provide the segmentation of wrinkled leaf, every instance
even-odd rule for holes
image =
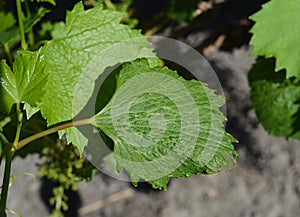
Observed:
[[[46,85],[47,92],[44,98],[41,110],[44,117],[47,118],[49,125],[71,119],[78,114],[85,106],[92,95],[97,77],[102,74],[107,67],[136,59],[142,57],[153,57],[152,51],[146,47],[150,45],[137,30],[132,30],[128,27],[119,23],[122,18],[122,14],[108,10],[104,10],[99,5],[91,9],[84,11],[83,3],[78,3],[71,12],[67,12],[66,23],[55,35],[56,38],[43,47],[41,52],[44,56],[50,75],[49,81]],[[87,141],[76,128],[66,130],[68,141],[74,143],[82,152]]]
[[[177,73],[167,68],[150,67],[145,59],[124,65],[117,80],[117,89],[109,104],[100,112],[96,116],[96,125],[114,141],[114,148],[113,152],[118,172],[124,167],[134,184],[141,179],[151,183],[154,188],[165,188],[170,177],[189,177],[194,174],[214,173],[222,169],[222,165],[229,166],[227,154],[235,163],[237,154],[232,144],[236,140],[223,129],[223,123],[226,119],[218,109],[224,104],[224,99],[217,95],[204,84],[194,80],[187,81],[177,75]]]

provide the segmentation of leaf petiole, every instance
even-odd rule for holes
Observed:
[[[19,27],[21,40],[21,48],[25,50],[27,48],[26,39],[25,41],[25,37],[24,22],[23,24],[24,18],[21,5],[21,0],[16,0],[17,11]]]
[[[23,114],[20,107],[20,103],[17,103],[16,106],[17,119],[18,121],[17,126],[16,133],[14,141],[12,145],[13,151],[12,149],[13,153],[17,148],[18,143],[20,138],[22,123]]]
[[[52,134],[61,130],[76,126],[79,126],[91,124],[94,125],[95,120],[94,117],[90,118],[81,120],[67,122],[63,124],[48,129],[39,133],[35,134],[20,141],[19,142],[16,150],[20,149],[26,145],[27,144],[35,140],[48,135]]]

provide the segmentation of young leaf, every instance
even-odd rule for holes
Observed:
[[[249,74],[249,80],[251,88],[250,94],[253,108],[256,111],[257,117],[267,131],[271,134],[288,138],[300,138],[300,127],[299,123],[300,117],[300,105],[299,101],[300,97],[300,82],[296,79],[286,79],[284,71],[275,72],[275,59],[267,59],[260,57],[255,64]]]
[[[0,110],[3,114],[9,113],[13,104],[16,103],[24,102],[29,104],[33,107],[37,106],[45,92],[44,86],[47,81],[47,76],[48,76],[43,59],[43,56],[41,56],[39,51],[34,52],[26,51],[20,51],[18,58],[15,61],[13,65],[13,72],[3,59],[0,64],[0,101],[1,105]]]
[[[116,64],[133,60],[142,57],[153,57],[154,55],[148,47],[149,45],[145,38],[141,38],[140,32],[136,30],[132,30],[128,27],[119,23],[122,18],[122,14],[108,10],[103,10],[101,6],[97,6],[91,9],[84,11],[84,7],[81,2],[76,4],[73,10],[67,13],[65,26],[54,36],[56,38],[43,47],[41,52],[47,65],[50,75],[49,81],[46,85],[47,92],[44,98],[41,108],[42,113],[50,125],[67,120],[71,119],[79,113],[86,104],[92,95],[97,77],[104,72],[107,67],[116,65]],[[80,133],[75,137],[76,128],[66,130],[69,142],[72,142],[82,151],[87,141]],[[136,39],[131,41],[128,39]]]
[[[223,128],[223,123],[226,119],[218,108],[224,104],[224,99],[217,95],[204,84],[194,80],[187,81],[177,75],[177,73],[167,68],[155,67],[150,67],[145,59],[123,65],[117,80],[117,89],[109,104],[95,116],[96,126],[108,135],[114,142],[114,156],[119,172],[123,167],[129,174],[131,180],[135,183],[142,179],[152,184],[153,188],[165,188],[170,177],[188,177],[193,174],[214,173],[222,169],[222,165],[230,166],[226,154],[235,162],[237,155],[232,143],[236,141],[233,137],[225,132]]]
[[[299,17],[300,5],[298,1],[272,0],[263,6],[262,10],[251,16],[251,19],[256,22],[251,31],[253,34],[250,44],[254,45],[252,53],[253,55],[271,57],[276,57],[276,65],[275,70],[278,71],[282,69],[287,69],[287,77],[295,76],[300,78],[300,63],[299,59],[300,53],[300,47],[294,45],[298,45],[300,41],[299,37],[300,33],[300,22]]]

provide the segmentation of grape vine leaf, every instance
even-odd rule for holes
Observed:
[[[249,80],[251,89],[250,93],[251,97],[252,105],[257,115],[258,119],[263,126],[270,134],[283,137],[300,139],[300,128],[299,124],[300,116],[300,82],[296,79],[286,79],[286,72],[283,70],[275,73],[275,59],[273,58],[266,59],[262,57],[259,57],[256,64],[254,65],[249,74]]]
[[[72,119],[77,115],[86,104],[92,95],[95,85],[95,80],[104,72],[105,68],[124,62],[131,61],[137,58],[144,57],[154,57],[152,50],[148,48],[149,44],[147,40],[142,37],[139,30],[132,30],[127,25],[120,24],[123,14],[109,10],[103,10],[102,6],[98,5],[92,9],[84,10],[84,5],[80,2],[74,6],[72,11],[67,13],[65,26],[55,34],[55,38],[43,47],[41,52],[47,65],[50,74],[49,81],[46,85],[47,92],[43,98],[43,102],[41,106],[41,111],[44,117],[47,118],[49,125]],[[68,141],[75,145],[82,151],[88,140],[75,128],[66,130]]]
[[[256,23],[250,31],[253,35],[250,42],[253,46],[252,54],[257,56],[276,57],[276,65],[275,70],[278,71],[285,68],[287,72],[287,77],[297,76],[299,79],[300,75],[300,61],[299,63],[300,50],[299,46],[300,40],[298,36],[300,35],[300,24],[299,17],[300,5],[298,1],[293,0],[289,1],[281,0],[273,0],[263,5],[264,6],[260,11],[250,17]]]
[[[41,100],[41,97],[45,94],[45,90],[44,86],[47,81],[48,74],[44,63],[43,58],[39,50],[35,52],[25,51],[20,51],[19,55],[13,64],[13,72],[10,68],[3,59],[0,64],[0,104],[1,102],[0,112],[3,114],[7,114],[10,112],[11,108],[14,103],[19,103],[23,102],[27,103],[31,105],[31,107],[36,107]]]
[[[223,129],[223,123],[226,119],[219,109],[224,103],[224,98],[217,95],[205,85],[195,80],[188,81],[177,75],[177,73],[165,67],[150,67],[145,59],[124,64],[117,79],[117,87],[114,95],[106,107],[95,116],[95,125],[111,138],[115,142],[113,151],[116,162],[117,171],[125,168],[134,184],[142,179],[151,184],[155,188],[166,188],[170,177],[189,177],[194,174],[210,174],[222,170],[222,165],[229,166],[229,156],[235,163],[237,155],[232,143],[237,141]]]
[[[5,44],[13,44],[17,43],[20,39],[20,34],[19,29],[16,25],[15,27],[7,29],[6,31],[0,32],[0,43]],[[44,8],[39,8],[39,9],[32,17],[28,18],[26,18],[24,22],[24,26],[25,32],[28,32],[45,14],[49,12],[50,11]]]
[[[16,21],[12,13],[10,12],[6,14],[7,13],[1,12],[0,13],[0,17],[1,23],[0,28],[0,32],[2,32],[12,27],[16,22]]]

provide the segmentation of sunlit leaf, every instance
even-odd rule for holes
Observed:
[[[114,141],[114,155],[118,172],[123,168],[129,173],[131,180],[135,183],[142,179],[150,183],[156,188],[165,188],[170,177],[189,177],[194,174],[214,173],[222,169],[222,165],[229,166],[228,156],[235,162],[237,154],[232,144],[236,140],[223,129],[223,123],[226,119],[218,109],[224,104],[224,99],[217,95],[204,84],[194,80],[187,81],[177,75],[177,73],[167,68],[157,67],[153,68],[148,65],[146,60],[138,60],[123,67],[117,79],[117,89],[109,104],[96,116],[96,125]]]

